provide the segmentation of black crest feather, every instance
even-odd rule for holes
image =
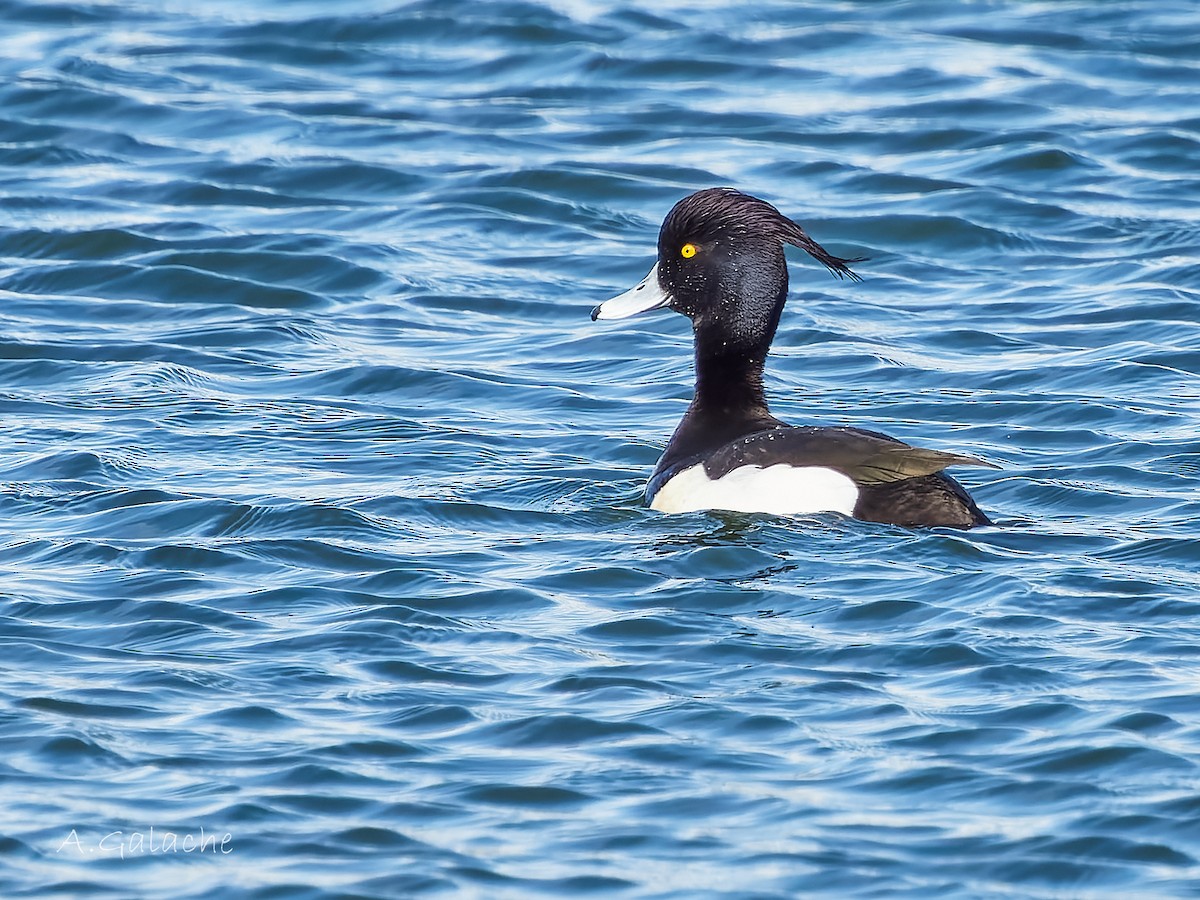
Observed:
[[[767,235],[802,249],[840,278],[844,277],[861,282],[861,277],[850,268],[851,263],[864,262],[865,258],[844,258],[833,255],[810,237],[798,223],[780,213],[772,204],[732,188],[720,187],[698,191],[679,201],[663,223],[663,234],[672,233],[701,234],[709,230],[760,236]]]

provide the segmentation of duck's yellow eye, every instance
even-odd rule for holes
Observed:
[[[697,252],[697,249],[695,245],[691,243],[685,243],[681,249],[681,255],[685,258],[689,259],[695,256]]]

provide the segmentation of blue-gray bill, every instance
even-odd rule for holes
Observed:
[[[608,319],[622,319],[666,306],[672,302],[673,296],[662,289],[658,276],[658,266],[657,261],[646,277],[633,288],[606,301],[594,308],[591,313],[591,320]]]

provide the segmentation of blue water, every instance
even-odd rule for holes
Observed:
[[[3,0],[0,12],[0,897],[449,897],[1196,897],[1200,875],[1200,8],[1190,1],[889,3],[353,2]],[[862,285],[837,281],[799,253],[767,387],[787,421],[859,424],[1001,464],[959,476],[1000,526],[967,533],[907,530],[826,517],[659,515],[642,508],[640,489],[690,396],[688,323],[670,314],[593,325],[587,312],[650,268],[660,218],[685,193],[730,184],[773,201],[837,255],[868,256]]]

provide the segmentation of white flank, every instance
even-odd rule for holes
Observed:
[[[851,516],[859,494],[857,487],[849,477],[830,468],[810,466],[802,467],[778,464],[764,468],[756,465],[747,465],[736,468],[717,480],[709,479],[701,463],[681,471],[669,480],[653,497],[650,508],[666,513],[680,513],[715,509],[742,512],[758,512],[782,515],[807,514],[829,511]]]

